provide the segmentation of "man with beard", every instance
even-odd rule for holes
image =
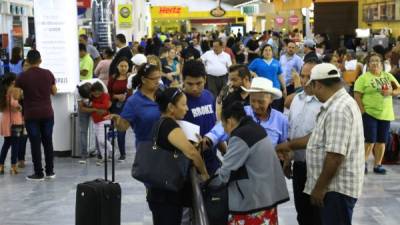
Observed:
[[[239,65],[234,65],[229,68],[229,76],[228,74],[229,85],[223,88],[223,89],[217,98],[217,116],[219,116],[222,106],[226,105],[230,105],[234,102],[238,101],[243,103],[243,105],[250,105],[249,94],[240,87],[250,88],[252,75],[248,69],[247,66],[238,64]],[[211,131],[204,136],[203,141],[203,150],[209,149],[213,146],[218,144],[224,141],[228,138],[223,129],[221,123],[218,123]],[[222,145],[223,146],[219,146],[220,151],[223,152],[226,146]],[[219,126],[219,129],[215,128]]]

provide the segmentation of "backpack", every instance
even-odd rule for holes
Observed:
[[[382,163],[383,164],[396,164],[399,162],[400,154],[400,146],[399,141],[400,143],[400,138],[398,134],[394,133],[391,133],[389,136],[388,141],[386,144],[386,146],[384,156]]]

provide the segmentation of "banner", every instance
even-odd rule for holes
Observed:
[[[118,23],[120,28],[132,28],[132,4],[119,4],[118,7]]]
[[[91,0],[77,0],[77,6],[81,8],[90,8],[91,4]]]
[[[79,59],[78,46],[77,15],[77,1],[53,0],[34,0],[34,6],[35,28],[37,50],[41,53],[42,61],[41,67],[50,70],[55,76],[58,92],[70,93],[74,92],[79,81]]]
[[[189,12],[188,7],[176,6],[152,6],[151,9],[152,20],[153,19],[171,18],[184,19],[189,17]]]

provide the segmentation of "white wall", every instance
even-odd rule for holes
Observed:
[[[135,41],[140,41],[141,38],[148,34],[148,23],[146,22],[146,18],[150,18],[150,13],[148,5],[145,0],[115,0],[115,15],[116,33],[123,33],[126,37],[128,42]],[[118,4],[130,4],[134,5],[132,7],[132,28],[120,28],[118,22]]]
[[[217,2],[214,0],[162,0],[150,0],[151,5],[154,6],[178,6],[189,7],[189,11],[209,11],[217,7]],[[232,11],[240,11],[240,8],[233,8],[233,6],[222,3],[221,5],[225,10]]]

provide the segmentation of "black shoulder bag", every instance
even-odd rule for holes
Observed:
[[[10,118],[10,122],[11,126],[10,129],[11,137],[20,137],[24,135],[24,125],[20,124],[13,124],[11,110],[11,97],[9,97],[9,107],[10,113],[9,111]]]
[[[159,130],[165,118],[161,118],[155,125],[153,129],[152,141],[140,142],[137,147],[136,154],[132,168],[132,177],[148,185],[152,188],[173,191],[177,192],[182,189],[189,176],[189,170],[191,162],[181,151],[164,149],[157,145]]]

